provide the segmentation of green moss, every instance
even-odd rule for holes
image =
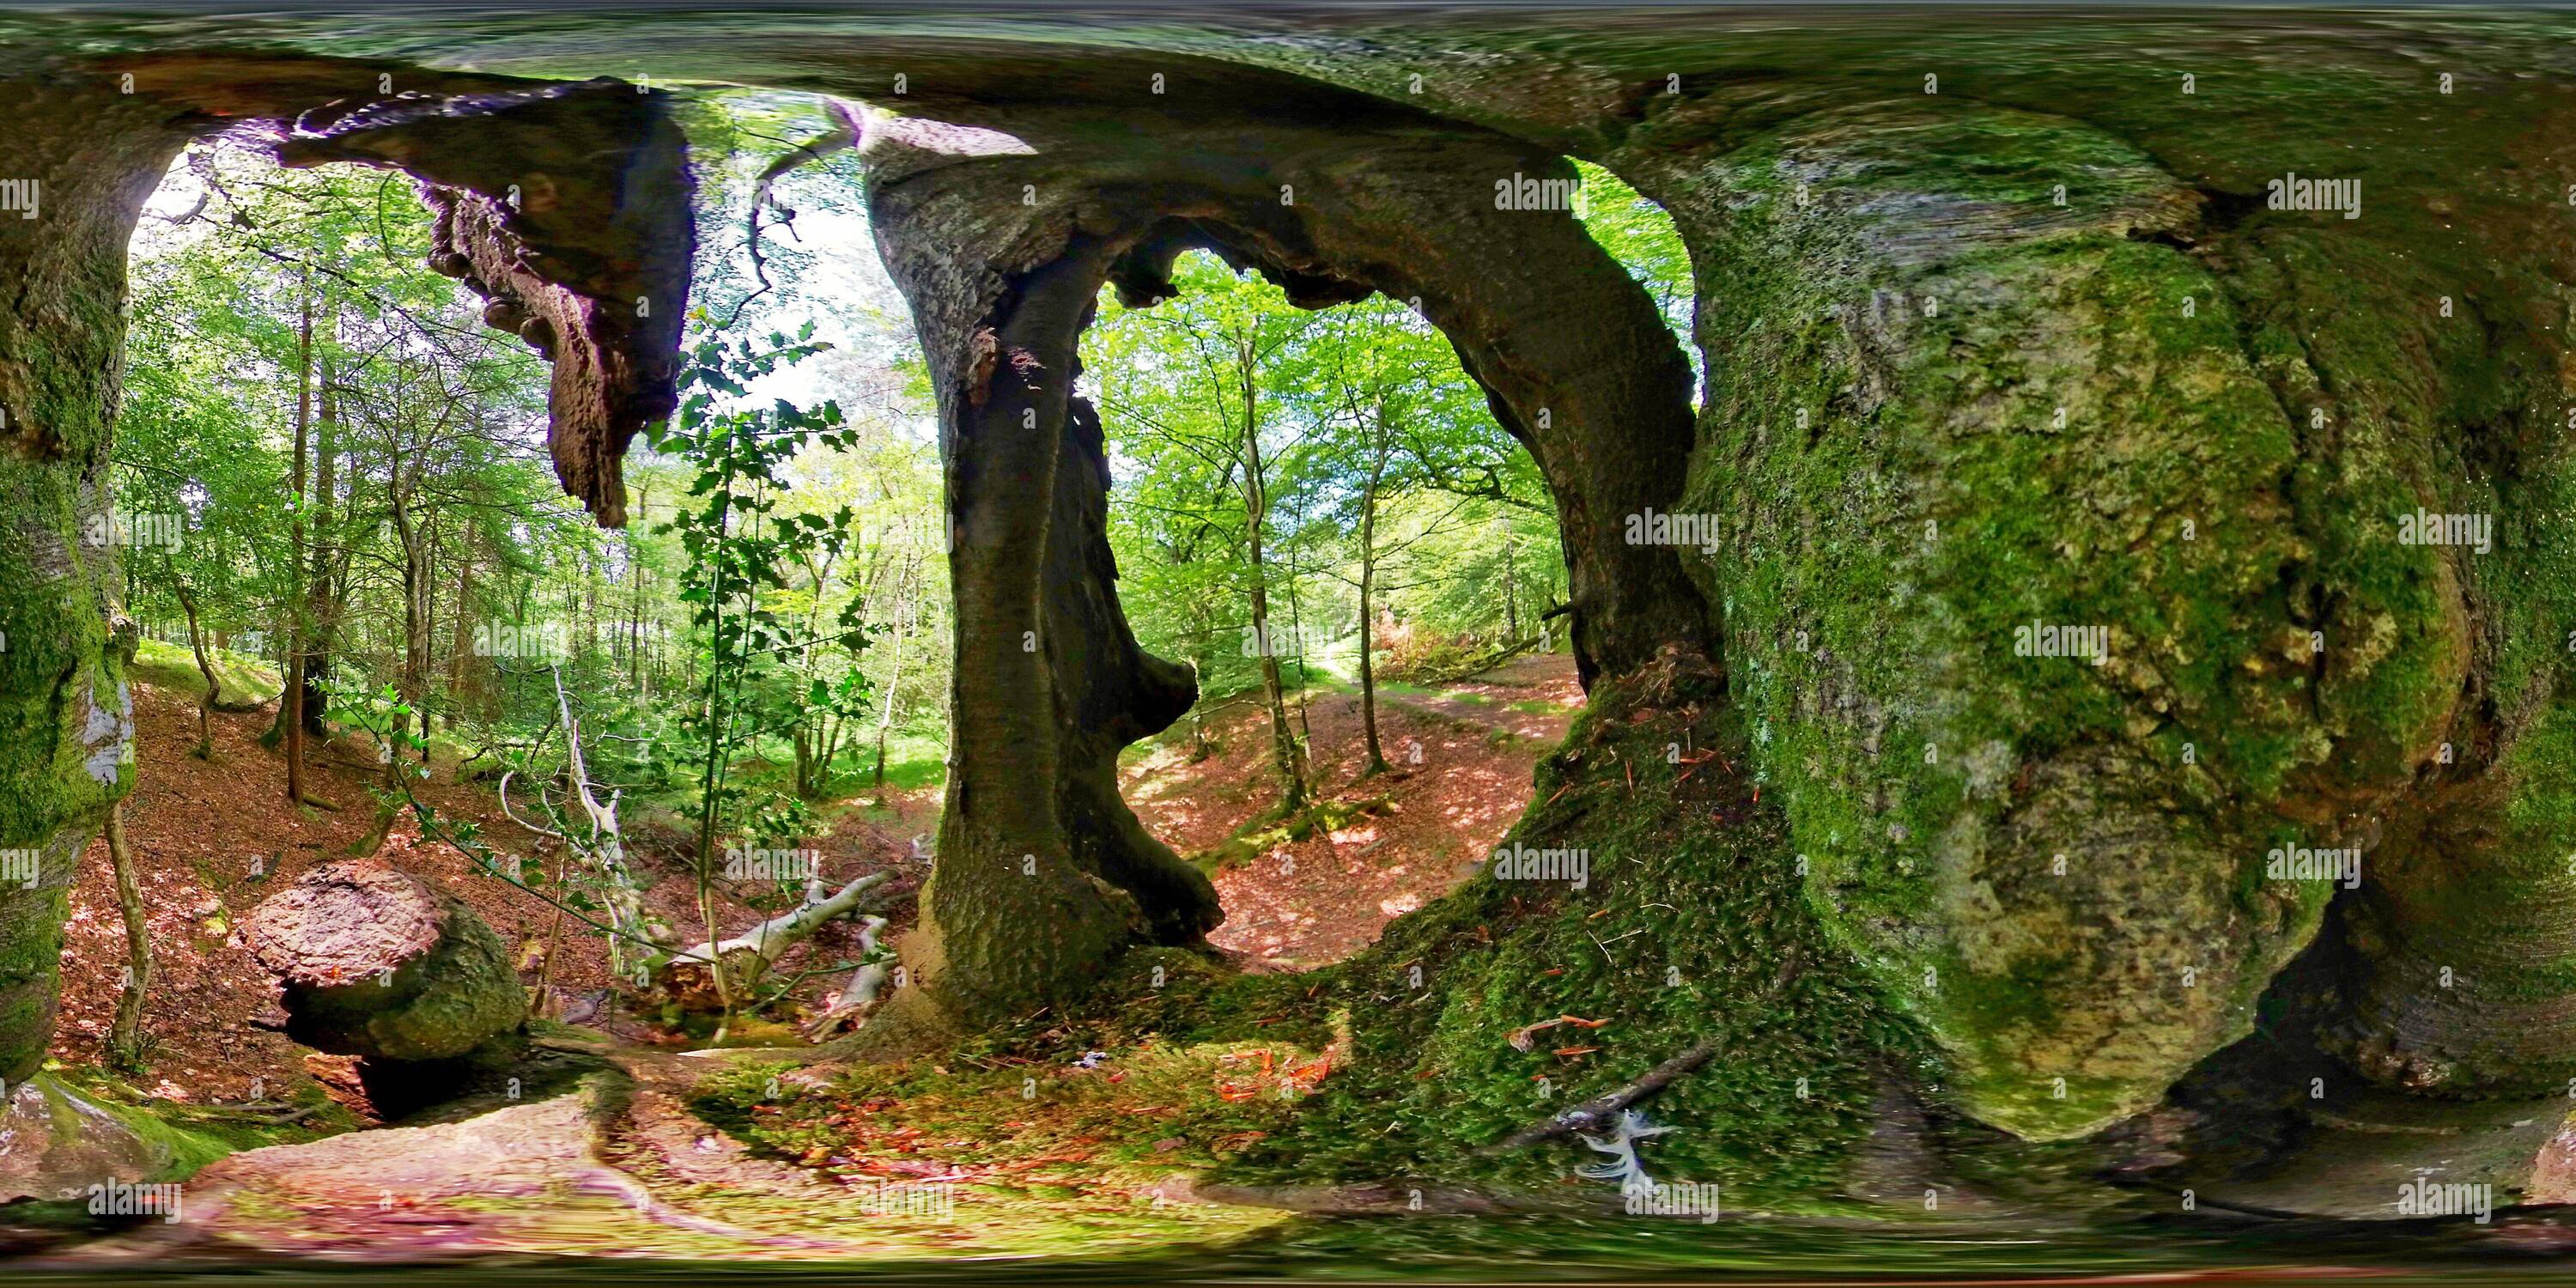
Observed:
[[[1187,856],[1186,860],[1211,875],[1249,862],[1284,845],[1304,841],[1318,833],[1342,829],[1356,819],[1383,812],[1391,803],[1391,797],[1383,795],[1359,801],[1316,800],[1290,817],[1281,817],[1275,807],[1252,818],[1224,841]]]
[[[1604,684],[1560,752],[1541,766],[1535,805],[1504,844],[1585,852],[1587,884],[1496,879],[1489,871],[1449,898],[1392,924],[1381,943],[1342,967],[1307,977],[1312,995],[1287,998],[1293,1013],[1329,1010],[1348,1016],[1347,1066],[1329,1077],[1292,1122],[1219,1170],[1223,1178],[1256,1182],[1466,1180],[1558,1199],[1609,1201],[1609,1187],[1572,1181],[1573,1168],[1598,1158],[1571,1140],[1489,1156],[1479,1150],[1583,1100],[1624,1086],[1701,1041],[1717,1041],[1725,1055],[1661,1092],[1647,1107],[1656,1121],[1679,1128],[1644,1149],[1649,1172],[1666,1180],[1720,1180],[1746,1204],[1798,1206],[1837,1189],[1888,1081],[1938,1077],[1920,1036],[1830,944],[1796,899],[1798,880],[1780,816],[1725,765],[1742,761],[1741,734],[1703,706],[1638,707]]]
[[[2203,260],[2141,235],[2187,229],[2199,201],[2135,148],[2062,118],[1893,104],[1816,114],[1718,156],[1671,162],[1666,184],[1707,281],[1699,329],[1712,354],[1712,395],[1683,508],[1730,519],[1726,556],[1693,569],[1726,614],[1729,665],[1747,711],[1757,777],[1777,792],[1812,875],[1806,890],[1836,943],[1859,958],[1957,1061],[1955,1089],[1980,1118],[2036,1138],[2079,1134],[2146,1107],[2190,1064],[2248,1029],[2253,995],[2320,924],[2324,891],[2260,881],[2262,854],[2312,792],[2395,791],[2444,721],[2465,656],[2457,622],[2440,611],[2439,553],[2389,540],[2406,478],[2393,462],[2360,457],[2329,479],[2294,390],[2302,346],[2269,337]],[[2029,647],[2039,626],[2099,631],[2100,663]],[[2035,184],[2075,173],[2066,207]]]

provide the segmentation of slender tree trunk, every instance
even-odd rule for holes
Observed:
[[[644,681],[642,653],[644,640],[642,628],[646,571],[642,562],[638,530],[642,527],[649,500],[650,488],[638,488],[633,512],[635,517],[625,530],[628,574],[631,582],[630,609],[626,632],[627,660],[630,688],[641,691]]]
[[[200,759],[212,761],[214,755],[211,740],[211,715],[219,700],[219,680],[203,641],[199,626],[199,615],[195,601],[184,581],[173,573],[171,580],[185,616],[190,647],[208,687],[199,707],[200,741],[194,753]]]
[[[403,551],[402,579],[404,595],[404,652],[398,688],[404,703],[419,715],[423,744],[429,733],[426,713],[430,650],[429,592],[433,571],[428,565],[425,535],[410,510],[408,488],[398,480],[390,499],[396,534]],[[395,469],[398,476],[402,468],[397,455]],[[425,745],[422,752],[425,763],[428,754]]]
[[[304,289],[299,328],[297,371],[298,387],[293,462],[286,669],[281,707],[286,761],[286,797],[297,804],[304,799],[303,784],[305,683],[305,631],[306,487],[310,423],[312,410],[312,303],[309,280]]]
[[[1377,720],[1372,653],[1374,640],[1374,588],[1377,559],[1374,529],[1387,458],[1382,406],[1377,426],[1380,436],[1371,472],[1361,500],[1360,548],[1361,568],[1358,591],[1359,635],[1359,674],[1366,760],[1362,777],[1387,772]]]
[[[809,712],[795,732],[796,757],[795,788],[800,798],[812,800],[820,797],[823,781],[830,775],[829,714]],[[808,565],[813,585],[804,638],[811,640],[820,634],[824,597],[827,592],[834,560],[826,558],[818,565]],[[808,687],[821,676],[822,646],[810,644],[801,660],[801,677]]]
[[[438,584],[438,557],[443,544],[433,513],[424,541],[421,587],[421,616],[419,697],[415,704],[415,717],[418,722],[422,746],[420,750],[421,764],[426,765],[430,763],[431,707],[434,694],[431,678],[435,673],[435,591]]]
[[[457,561],[457,588],[454,600],[455,626],[451,643],[448,688],[451,713],[480,709],[471,702],[468,676],[472,649],[470,621],[472,586],[473,552],[469,543]]]
[[[1238,372],[1242,395],[1247,557],[1250,573],[1249,602],[1255,647],[1273,734],[1274,763],[1283,788],[1278,809],[1283,816],[1304,809],[1309,793],[1304,756],[1286,711],[1283,679],[1270,626],[1263,548],[1263,526],[1268,502],[1259,438],[1257,359],[1248,338],[1237,343]]]
[[[107,1046],[111,1061],[122,1068],[138,1069],[142,1066],[144,1001],[153,965],[147,920],[136,867],[124,827],[124,806],[121,801],[109,814],[105,829],[128,946],[128,975],[117,1006]]]
[[[1291,616],[1291,638],[1294,642],[1297,679],[1296,686],[1296,715],[1303,746],[1312,746],[1313,736],[1309,714],[1309,688],[1310,670],[1306,650],[1307,636],[1303,629],[1302,604],[1298,590],[1299,582],[1298,570],[1292,558],[1283,568]]]
[[[301,718],[305,734],[312,737],[326,737],[327,696],[324,686],[332,670],[332,647],[341,614],[339,580],[334,568],[333,549],[339,538],[334,526],[333,511],[338,480],[338,406],[334,384],[337,373],[332,342],[336,336],[336,312],[326,307],[322,315],[321,344],[313,362],[319,375],[315,391],[315,439],[313,505],[304,643],[301,652]]]
[[[890,665],[877,728],[874,785],[881,797],[884,786],[888,740],[893,719],[897,689],[901,681],[904,643],[915,611],[907,584],[912,579],[908,569],[905,579],[898,583],[897,618]]]

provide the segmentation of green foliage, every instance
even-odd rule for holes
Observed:
[[[851,449],[860,439],[833,402],[808,410],[778,398],[764,407],[750,401],[746,383],[819,352],[808,325],[794,342],[773,332],[764,344],[709,335],[697,344],[682,382],[685,397],[676,421],[648,432],[654,450],[680,457],[694,470],[684,503],[660,530],[677,534],[691,566],[679,596],[703,642],[706,661],[701,698],[682,719],[682,732],[701,753],[700,863],[708,864],[717,837],[739,834],[755,843],[797,844],[813,828],[813,814],[799,798],[739,781],[729,772],[761,726],[800,724],[817,712],[848,718],[865,711],[869,684],[853,665],[832,678],[795,675],[789,665],[808,651],[829,643],[854,654],[864,645],[866,625],[857,604],[845,606],[827,634],[803,636],[772,600],[788,589],[788,568],[847,553],[855,518],[846,505],[827,516],[785,508],[786,466],[808,446]]]
[[[1274,285],[1193,253],[1175,267],[1180,297],[1143,310],[1107,303],[1085,340],[1085,372],[1093,377],[1114,459],[1111,530],[1131,620],[1148,649],[1194,663],[1205,692],[1219,696],[1253,684],[1257,659],[1247,607],[1254,576],[1248,557],[1241,418],[1247,399],[1258,411],[1267,496],[1264,584],[1273,597],[1273,640],[1287,640],[1301,676],[1309,666],[1348,672],[1357,646],[1358,586],[1366,566],[1383,624],[1414,624],[1438,636],[1528,633],[1565,586],[1551,502],[1533,459],[1497,424],[1442,333],[1400,303],[1380,297],[1318,314],[1294,307]]]

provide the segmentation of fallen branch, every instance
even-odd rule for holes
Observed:
[[[812,936],[823,925],[856,909],[866,893],[891,881],[896,874],[891,869],[857,878],[829,898],[813,899],[740,935],[716,944],[702,943],[673,955],[670,964],[702,964],[742,953],[751,953],[765,965],[778,959],[790,948]]]
[[[1659,1064],[1635,1082],[1562,1111],[1542,1123],[1519,1132],[1478,1152],[1489,1156],[1547,1141],[1571,1133],[1604,1135],[1624,1110],[1658,1093],[1669,1084],[1706,1063],[1719,1049],[1719,1044],[1713,1041],[1700,1043]]]
[[[817,1040],[836,1029],[844,1019],[874,1004],[891,974],[889,965],[883,961],[869,961],[879,950],[879,936],[889,923],[882,917],[870,916],[864,919],[860,937],[862,962],[841,994],[807,1030],[808,1038]]]
[[[1471,678],[1491,670],[1508,660],[1541,644],[1547,637],[1543,634],[1533,636],[1498,650],[1461,668],[1406,677],[1407,682],[1425,686],[1451,683]]]

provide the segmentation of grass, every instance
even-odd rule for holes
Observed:
[[[195,699],[203,699],[206,687],[203,674],[189,648],[146,639],[140,643],[134,662],[126,670],[131,679]],[[221,700],[266,702],[277,697],[284,687],[273,665],[227,650],[209,648],[208,653],[222,688]]]

